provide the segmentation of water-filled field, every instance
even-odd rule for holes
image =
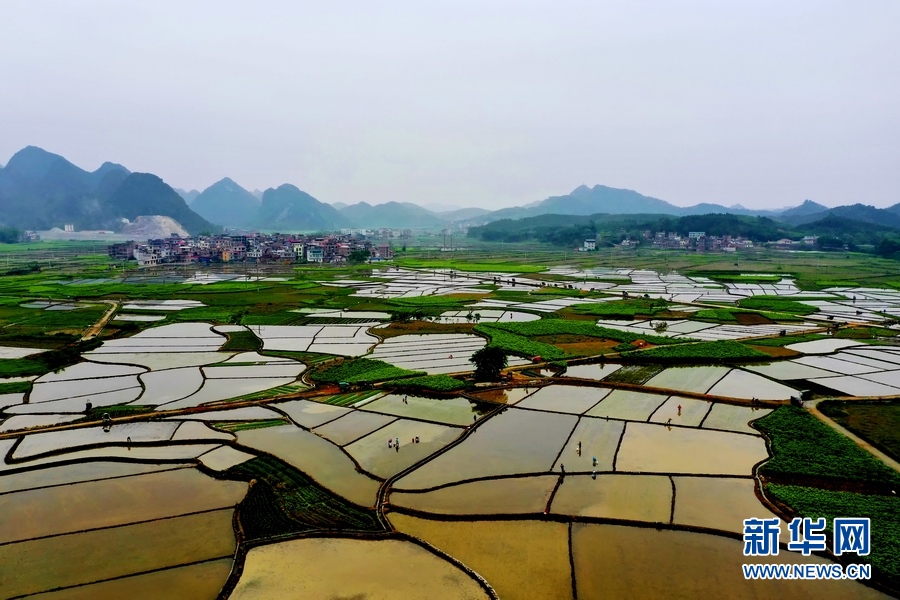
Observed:
[[[557,267],[548,279],[483,271],[477,274],[391,269],[298,282],[273,280],[257,302],[242,288],[218,294],[219,277],[186,279],[203,285],[202,301],[164,298],[123,301],[123,318],[87,345],[51,339],[24,338],[0,349],[0,363],[26,366],[0,382],[0,515],[0,586],[4,596],[234,598],[304,597],[553,598],[631,597],[875,597],[873,590],[851,582],[752,582],[740,576],[742,519],[790,515],[792,509],[772,504],[764,462],[784,448],[763,425],[750,426],[802,390],[859,396],[900,394],[900,356],[883,314],[900,314],[900,294],[885,290],[831,288],[805,296],[790,278],[724,284],[703,276],[642,270]],[[362,356],[438,377],[415,378],[407,371],[325,384],[316,376],[340,363],[364,371],[384,364],[337,358]],[[508,348],[507,368],[500,379],[473,377],[472,353],[487,346]],[[13,310],[77,312],[82,301],[47,301],[30,309],[17,300]],[[574,356],[566,349],[586,339],[604,356]],[[828,562],[783,550],[779,562]],[[553,363],[528,364],[554,343]],[[848,325],[826,337],[823,326],[857,320],[867,326]],[[472,331],[475,322],[492,323],[491,335]],[[817,438],[815,457],[828,456],[828,445]],[[662,299],[652,319],[639,311]],[[188,322],[196,310],[210,316],[208,322]],[[830,479],[806,477],[804,485],[827,485]],[[635,308],[621,293],[641,296]],[[803,430],[793,430],[791,441],[803,441]]]

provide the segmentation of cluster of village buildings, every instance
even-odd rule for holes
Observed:
[[[124,261],[135,258],[142,267],[170,263],[255,262],[290,262],[343,263],[354,257],[372,261],[390,260],[394,253],[389,243],[383,239],[374,242],[357,233],[347,233],[313,236],[306,236],[299,234],[260,234],[181,237],[175,235],[165,238],[148,240],[145,244],[131,241],[108,245],[108,253],[111,258]]]
[[[686,237],[674,232],[652,232],[648,230],[643,232],[642,240],[632,239],[622,240],[619,245],[623,247],[636,247],[640,245],[648,245],[654,248],[676,250],[692,250],[700,252],[720,251],[729,252],[734,252],[740,249],[750,249],[754,247],[754,241],[743,237],[727,235],[717,236],[708,235],[702,231],[689,232]],[[782,239],[764,244],[768,247],[783,249],[812,247],[816,245],[818,236],[807,236],[797,242],[789,239]],[[596,239],[586,239],[580,251],[591,251],[596,249]]]

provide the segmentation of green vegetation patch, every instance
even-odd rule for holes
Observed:
[[[622,354],[623,358],[644,361],[675,362],[706,362],[729,361],[762,361],[771,360],[771,356],[737,342],[728,340],[673,346],[658,347],[640,351],[630,351]]]
[[[896,337],[900,332],[891,329],[876,327],[853,327],[849,328],[836,330],[834,337],[842,339],[850,339],[871,340],[883,337]]]
[[[852,280],[824,279],[817,279],[813,281],[816,289],[823,289],[831,287],[857,287],[860,285],[858,281]]]
[[[231,324],[240,322],[246,310],[238,308],[218,307],[196,307],[173,312],[169,316],[167,320],[177,322],[211,322],[215,324]]]
[[[99,340],[80,341],[59,349],[47,351],[32,358],[27,358],[0,360],[0,377],[13,377],[37,375],[42,375],[49,372],[59,370],[67,366],[73,365],[81,359],[81,353],[97,348],[103,343]]]
[[[448,260],[430,259],[404,258],[402,259],[395,259],[395,263],[405,267],[414,268],[439,269],[451,269],[470,272],[497,272],[520,273],[536,273],[546,269],[542,266],[538,266],[528,262],[515,262],[511,260],[499,260],[495,262],[482,261],[478,262],[469,262],[465,260]]]
[[[770,311],[800,315],[806,315],[818,312],[818,308],[792,300],[777,296],[756,296],[740,300],[737,305],[743,308]]]
[[[31,392],[32,386],[32,381],[23,381],[21,382],[0,383],[0,394],[14,394]]]
[[[491,346],[498,347],[510,354],[527,358],[539,356],[547,360],[558,360],[578,356],[567,352],[551,344],[529,338],[559,335],[572,335],[618,341],[623,344],[629,344],[626,348],[631,349],[630,343],[640,340],[654,344],[673,344],[682,343],[688,340],[649,335],[641,335],[597,326],[591,321],[577,321],[561,319],[541,319],[536,321],[522,322],[480,324],[475,327],[475,331],[489,337]]]
[[[70,310],[42,311],[37,315],[15,323],[12,329],[29,330],[37,330],[41,332],[56,330],[83,330],[93,325],[101,318],[109,307],[103,306]]]
[[[702,309],[694,313],[693,317],[699,320],[704,320],[720,322],[737,322],[736,312],[740,312],[727,308],[719,308],[717,309]]]
[[[346,359],[311,373],[309,377],[315,381],[330,383],[338,383],[342,382],[353,383],[372,382],[388,380],[411,376],[422,375],[422,372],[400,368],[379,360],[360,358]]]
[[[268,314],[248,314],[241,317],[240,323],[247,326],[268,325],[295,325],[307,319],[308,315],[304,313],[298,313],[286,311],[282,311]]]
[[[232,398],[227,400],[229,403],[241,401],[267,399],[295,393],[299,391],[308,388],[303,383],[295,382],[272,388]]]
[[[249,331],[238,331],[227,333],[227,342],[222,346],[221,351],[231,351],[246,352],[255,351],[260,348],[260,340],[254,334]]]
[[[317,397],[317,401],[338,406],[349,406],[357,403],[376,395],[381,394],[380,390],[364,390],[360,391],[345,393],[332,396],[323,399]]]
[[[386,382],[385,386],[395,386],[401,389],[414,391],[419,390],[441,392],[450,392],[462,390],[468,387],[465,382],[450,376],[444,374],[428,375]]]
[[[582,304],[576,304],[571,307],[575,313],[586,314],[611,319],[633,319],[638,315],[651,315],[668,310],[669,303],[661,299],[655,300],[636,299],[632,300],[623,300]]]
[[[760,468],[762,474],[786,477],[800,475],[846,481],[881,482],[900,485],[900,475],[868,452],[803,409],[795,406],[782,406],[754,423],[770,439],[773,457]]]
[[[540,357],[546,360],[555,360],[570,357],[568,353],[553,345],[535,340],[499,328],[479,325],[474,329],[490,338],[489,346],[501,349],[508,354],[527,358]]]
[[[776,283],[782,279],[783,275],[769,274],[744,274],[722,273],[710,273],[697,273],[698,276],[704,276],[716,281],[730,283]]]
[[[792,344],[818,340],[827,338],[828,336],[821,334],[803,334],[805,335],[784,336],[760,339],[755,339],[747,343],[759,346],[763,346],[780,347]]]
[[[272,457],[262,456],[230,468],[225,474],[225,478],[253,482],[246,496],[239,506],[238,517],[247,540],[256,540],[306,531],[327,530],[382,531],[374,511],[364,509],[343,499],[317,484],[303,473]]]
[[[291,424],[287,419],[266,419],[268,420],[219,422],[212,424],[215,428],[230,432],[236,432],[245,430],[265,428],[270,427]]]
[[[896,460],[900,460],[900,403],[895,401],[881,402],[845,402],[830,400],[819,403],[818,407],[821,412],[855,434],[872,444]]]
[[[860,561],[869,562],[878,570],[895,579],[900,577],[900,498],[893,496],[880,496],[796,486],[771,484],[766,488],[768,493],[778,500],[790,506],[797,512],[797,516],[815,519],[824,517],[826,521],[826,531],[831,533],[834,517],[867,517],[871,519],[871,554],[867,557],[862,557]]]
[[[334,355],[311,352],[297,351],[261,350],[260,354],[268,356],[287,358],[299,361],[309,366],[311,366],[336,359]]]
[[[534,321],[522,322],[481,324],[475,327],[475,331],[494,330],[501,330],[528,337],[565,334],[590,336],[591,337],[629,343],[640,340],[656,345],[680,344],[691,340],[683,338],[679,339],[652,335],[637,334],[598,326],[590,321],[576,321],[561,319],[542,319]]]
[[[643,384],[654,376],[663,371],[664,367],[656,365],[626,365],[615,371],[610,375],[604,378],[604,381],[634,384],[639,385]]]

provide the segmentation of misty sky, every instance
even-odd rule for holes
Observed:
[[[828,205],[859,202],[885,207],[900,200],[900,1],[859,1],[553,2],[462,0],[282,2],[2,0],[0,14],[0,164],[25,145],[39,145],[93,171],[105,159],[159,175],[174,187],[202,189],[226,175],[252,191],[290,182],[326,202],[403,201],[497,208],[566,193],[581,184],[625,187],[681,205],[708,202],[763,207],[793,205],[807,197]]]

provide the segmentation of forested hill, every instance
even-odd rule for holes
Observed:
[[[900,235],[899,230],[883,225],[876,225],[830,215],[816,222],[799,225],[791,225],[765,217],[757,217],[729,214],[713,214],[678,217],[648,214],[638,215],[620,215],[597,214],[586,216],[564,215],[545,215],[516,220],[505,219],[469,229],[468,237],[491,242],[520,242],[531,241],[562,246],[580,246],[585,238],[599,237],[608,243],[616,243],[629,237],[638,238],[646,231],[665,231],[686,235],[692,231],[702,231],[709,235],[720,236],[724,235],[739,236],[760,242],[784,238],[799,239],[806,235],[823,235],[834,236],[848,244],[877,244],[884,238]]]

